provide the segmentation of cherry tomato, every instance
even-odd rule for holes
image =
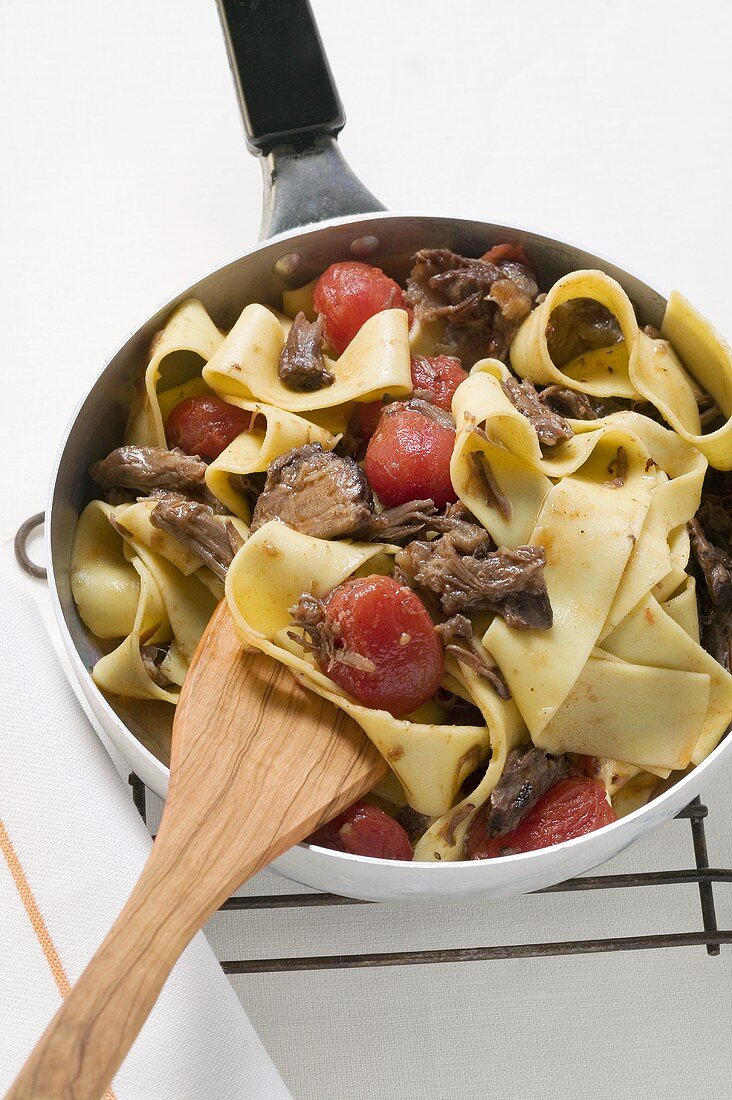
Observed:
[[[360,436],[365,440],[369,440],[374,433],[378,425],[384,406],[382,401],[365,402],[357,404],[353,414],[353,425]]]
[[[469,859],[483,859],[543,848],[587,834],[618,819],[607,800],[604,787],[590,778],[566,778],[552,786],[515,829],[501,836],[488,837],[486,827],[486,808],[482,809],[471,825],[466,838],[466,853]]]
[[[342,353],[365,322],[379,312],[389,309],[407,309],[401,288],[379,268],[355,261],[332,264],[321,276],[316,285],[313,296],[314,309],[325,317],[325,333],[329,343],[338,356]]]
[[[434,695],[444,675],[444,658],[443,649],[427,610],[414,592],[386,575],[348,580],[333,590],[325,602],[326,623],[341,641],[344,649],[367,659],[374,666],[368,670],[329,658],[322,666],[327,675],[365,706],[387,710],[397,717],[410,713]]]
[[[229,444],[249,425],[251,414],[217,397],[198,396],[187,398],[177,404],[169,413],[165,426],[166,438],[169,446],[179,448],[188,454],[197,455],[210,461],[216,459]]]
[[[467,372],[462,368],[459,358],[443,355],[432,358],[423,356],[413,357],[411,361],[412,382],[414,389],[429,391],[433,396],[434,404],[450,412],[454,394],[460,383],[468,377]]]
[[[395,860],[412,860],[413,850],[407,834],[400,824],[380,808],[362,801],[358,801],[310,837],[309,842],[324,847],[353,854]]]
[[[506,243],[494,246],[483,255],[480,258],[484,261],[490,262],[495,264],[502,261],[510,261],[519,263],[530,268],[532,266],[522,244],[514,243]]]
[[[438,508],[458,499],[450,479],[450,462],[455,441],[455,430],[401,403],[394,403],[386,408],[369,443],[365,458],[365,470],[368,481],[386,507],[391,507],[417,499],[431,499]]]

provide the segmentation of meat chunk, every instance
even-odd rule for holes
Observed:
[[[165,674],[161,666],[168,654],[168,647],[153,645],[140,645],[140,653],[145,670],[154,683],[165,690],[176,687]]]
[[[488,813],[488,828],[491,836],[502,835],[513,830],[546,792],[557,782],[569,775],[569,766],[566,756],[551,756],[541,749],[531,746],[513,749],[508,757],[501,777],[491,795]]]
[[[695,518],[688,523],[688,528],[693,552],[704,577],[709,595],[714,606],[724,609],[732,608],[732,557],[722,549],[714,544],[707,538],[699,521]]]
[[[416,845],[417,842],[432,824],[433,819],[412,809],[409,805],[404,805],[394,816],[396,821],[400,824],[407,834],[412,845]]]
[[[273,461],[268,468],[265,484],[254,508],[251,527],[252,533],[269,520],[277,518],[304,534],[325,539],[340,537],[352,534],[371,516],[373,509],[372,495],[364,474],[353,460],[324,450],[319,443],[311,443],[292,450]]]
[[[124,445],[114,450],[104,459],[93,464],[89,471],[92,478],[103,487],[125,488],[145,493],[155,489],[165,489],[184,493],[200,491],[205,487],[206,462],[196,456],[190,456],[177,449],[169,450],[165,448]]]
[[[589,398],[584,394],[570,389],[552,385],[543,389],[540,394],[541,401],[551,409],[563,416],[580,420],[597,420],[598,415]]]
[[[158,501],[150,515],[152,525],[172,536],[211,569],[223,581],[236,551],[242,543],[241,537],[230,521],[219,522],[210,507],[179,495],[169,494]]]
[[[280,380],[293,389],[303,392],[311,392],[330,386],[336,377],[326,368],[321,345],[324,327],[324,318],[321,313],[313,323],[309,322],[304,313],[299,312],[295,318],[278,361],[278,373]]]
[[[443,615],[450,616],[472,610],[487,610],[502,615],[508,624],[519,629],[547,629],[552,626],[553,617],[544,579],[545,553],[541,546],[493,549],[492,541],[485,530],[462,519],[460,525],[431,542],[415,540],[397,554],[395,559],[399,580],[438,598]],[[466,552],[463,548],[467,545],[473,548]]]
[[[540,443],[544,446],[553,447],[572,438],[574,433],[566,420],[545,403],[542,397],[529,380],[518,381],[512,377],[502,382],[502,388],[516,409],[529,420],[535,430]]]
[[[547,344],[550,356],[555,366],[561,368],[584,353],[613,345],[623,339],[622,331],[616,318],[606,307],[593,299],[579,298],[562,303],[553,310],[546,330]]]
[[[294,625],[302,630],[301,634],[288,630],[288,637],[300,645],[308,652],[312,653],[320,666],[329,667],[332,662],[338,662],[360,671],[372,672],[376,669],[373,661],[363,655],[348,649],[343,641],[338,622],[328,620],[324,600],[309,593],[302,593],[297,604],[289,609]]]
[[[472,623],[467,616],[456,614],[434,628],[441,638],[446,652],[453,654],[457,660],[491,683],[500,698],[507,702],[511,697],[511,692],[498,666],[491,662],[486,651],[480,642],[475,638]]]
[[[512,259],[485,260],[465,257],[446,249],[422,249],[413,257],[413,267],[407,283],[406,299],[418,318],[425,321],[445,319],[444,352],[458,356],[467,367],[483,356],[505,357],[512,339],[521,323],[533,308],[538,291],[535,275],[530,268]]]
[[[371,515],[353,532],[355,539],[396,544],[409,540],[431,528],[431,523],[437,511],[432,499],[411,501]]]

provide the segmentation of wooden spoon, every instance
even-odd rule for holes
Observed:
[[[47,1028],[5,1100],[99,1100],[134,1041],[173,966],[193,935],[240,884],[368,791],[388,770],[380,755],[353,720],[330,703],[298,686],[285,667],[263,654],[244,651],[224,600],[208,624],[188,672],[174,721],[168,797],[158,835],[141,876],[115,924]]]

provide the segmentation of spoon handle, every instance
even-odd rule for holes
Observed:
[[[185,861],[177,861],[171,847],[155,844],[142,874],[116,922],[52,1020],[9,1093],[6,1100],[99,1100],[135,1039],[180,953],[220,900],[197,889]]]

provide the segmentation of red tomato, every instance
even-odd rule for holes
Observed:
[[[450,479],[450,462],[455,441],[455,429],[439,423],[402,403],[394,403],[382,414],[377,428],[369,443],[365,458],[365,470],[368,481],[386,507],[391,507],[417,499],[431,499],[438,508],[458,499]]]
[[[359,855],[396,860],[412,860],[413,850],[407,834],[401,825],[380,808],[359,800],[340,815],[317,831],[309,838],[310,842],[324,847]]]
[[[482,810],[473,821],[466,837],[466,853],[469,859],[483,859],[543,848],[587,834],[618,819],[607,800],[604,787],[589,778],[567,778],[556,783],[540,800],[514,830],[501,836],[488,837],[486,827],[486,808]]]
[[[411,361],[412,382],[414,389],[427,390],[432,394],[436,405],[450,412],[453,395],[460,384],[468,377],[467,372],[462,368],[459,358],[443,355],[432,358],[423,356],[413,357]]]
[[[326,622],[347,649],[371,661],[374,669],[360,669],[339,661],[329,660],[322,666],[327,675],[365,706],[387,710],[398,717],[408,714],[434,695],[444,675],[443,649],[427,610],[414,592],[387,576],[377,576],[348,580],[333,590],[325,603]]]
[[[217,397],[198,396],[184,399],[171,410],[165,424],[166,439],[170,448],[177,447],[190,455],[198,455],[210,461],[216,459],[229,444],[249,425],[251,414]]]
[[[359,435],[365,440],[369,440],[374,433],[378,425],[384,406],[382,401],[365,402],[357,404],[353,414],[353,420],[354,426]]]
[[[522,244],[514,243],[506,243],[494,246],[483,255],[481,259],[495,264],[501,261],[509,261],[516,262],[528,267],[532,266]]]
[[[314,309],[325,317],[325,333],[329,343],[338,356],[342,353],[365,322],[379,312],[389,309],[407,309],[401,288],[379,268],[357,261],[332,264],[321,276],[316,285],[313,296]]]

